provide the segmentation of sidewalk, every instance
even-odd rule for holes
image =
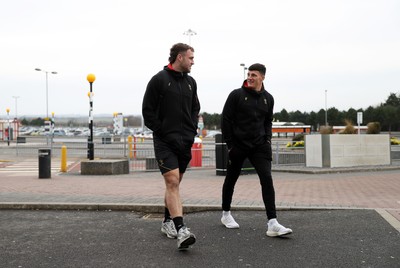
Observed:
[[[156,213],[163,212],[164,183],[159,172],[135,172],[125,175],[103,176],[84,176],[79,174],[79,161],[69,163],[69,172],[63,173],[52,171],[52,179],[38,179],[38,173],[33,171],[23,172],[8,168],[25,161],[37,161],[30,159],[13,159],[8,162],[0,162],[0,209],[74,209],[97,210],[126,210]],[[294,166],[273,166],[273,173],[276,196],[276,205],[279,210],[308,209],[375,209],[393,225],[400,232],[400,165],[395,164],[391,166],[336,169],[323,169]],[[181,185],[181,195],[184,206],[186,212],[220,210],[223,176],[217,176],[214,169],[193,169],[187,171]],[[232,204],[233,210],[262,210],[261,190],[257,175],[241,175],[236,186]],[[59,164],[58,160],[53,160],[52,168]]]

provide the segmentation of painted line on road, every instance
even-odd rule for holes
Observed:
[[[375,211],[376,211],[391,225],[399,232],[400,232],[400,221],[398,220],[392,215],[384,209],[375,209]]]

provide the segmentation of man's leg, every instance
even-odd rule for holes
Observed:
[[[234,188],[239,176],[240,176],[242,166],[246,156],[243,152],[233,147],[229,153],[229,157],[227,167],[227,173],[224,182],[222,190],[222,209],[225,211],[230,211],[232,198],[234,192]]]
[[[171,219],[171,214],[168,208],[166,198],[166,194],[164,200],[165,208],[164,217],[164,221],[171,220],[172,218]],[[183,173],[180,173],[179,176],[179,183],[180,183],[183,177]],[[164,175],[164,180],[166,180],[165,177]]]
[[[239,150],[235,149],[231,149],[229,153],[229,157],[227,167],[227,172],[222,189],[222,207],[223,211],[222,213],[221,222],[228,228],[239,228],[239,224],[235,221],[230,212],[232,199],[235,185],[240,175],[242,166],[246,156],[244,153]]]
[[[183,219],[183,209],[179,191],[179,186],[181,181],[183,177],[183,173],[179,173],[179,169],[174,169],[163,174],[166,186],[165,196],[166,206],[170,212],[173,221],[177,232],[177,242],[179,250],[185,250],[189,248],[189,246],[195,243],[196,239],[195,235],[191,233],[188,229],[184,224]]]
[[[164,201],[165,207],[164,217],[164,221],[162,223],[161,231],[165,234],[166,234],[168,238],[177,238],[177,230],[174,223],[173,219],[175,216],[175,221],[179,221],[178,225],[182,225],[183,221],[182,214],[178,215],[182,220],[181,222],[178,217],[177,219],[175,215],[171,213],[168,207],[168,203],[174,204],[176,203],[174,198],[173,197],[174,195],[172,193],[172,199],[170,198],[168,199],[172,201],[167,202],[167,196],[171,196],[171,191],[168,189],[170,188],[167,184],[167,180],[170,182],[170,181],[174,181],[175,175],[168,174],[164,173],[163,175],[166,186]],[[179,176],[179,183],[181,182],[184,173],[180,173]],[[175,171],[176,171],[176,169],[168,172],[166,173],[171,173]],[[178,193],[178,199],[180,202],[180,197]],[[172,208],[175,205],[171,205]],[[178,192],[179,190],[179,185],[178,186]],[[181,203],[180,206],[182,206]]]
[[[252,155],[248,158],[255,168],[259,177],[262,190],[262,196],[268,220],[267,229],[266,236],[281,236],[286,235],[292,233],[292,230],[281,225],[276,219],[275,193],[274,189],[272,176],[271,171],[271,158],[269,157],[271,150],[270,144],[267,144],[258,148],[255,153],[251,154]]]
[[[184,175],[179,173],[179,168],[172,170],[165,173],[163,175],[165,182],[166,186],[165,195],[165,203],[168,210],[172,218],[178,217],[182,217],[183,216],[183,212],[182,205],[179,192],[179,186],[183,176]]]
[[[271,170],[271,161],[268,160],[261,156],[254,155],[249,159],[256,170],[260,181],[262,193],[262,197],[268,219],[276,218],[275,194],[272,177]]]

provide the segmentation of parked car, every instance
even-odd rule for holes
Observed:
[[[212,130],[210,131],[208,131],[207,136],[206,134],[205,138],[213,138],[216,136],[214,135],[221,134],[221,133],[220,131],[216,131]]]
[[[66,136],[66,134],[65,130],[61,129],[54,129],[53,134],[55,136]]]

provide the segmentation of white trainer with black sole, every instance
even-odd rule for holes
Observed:
[[[172,220],[168,220],[164,222],[162,222],[161,227],[161,232],[165,234],[168,238],[175,239],[177,238],[177,233],[175,227],[175,226]]]
[[[186,250],[192,245],[196,242],[196,238],[194,234],[190,232],[188,228],[185,226],[184,226],[178,230],[177,242],[178,250]]]

